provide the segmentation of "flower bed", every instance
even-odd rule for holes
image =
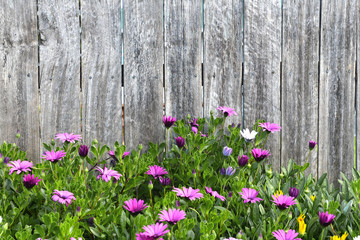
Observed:
[[[279,134],[281,127],[273,123],[258,121],[251,130],[232,125],[226,127],[226,120],[236,113],[232,108],[219,107],[223,117],[214,118],[212,113],[209,120],[199,119],[176,120],[171,117],[164,117],[163,122],[171,139],[159,144],[150,143],[148,151],[143,154],[141,145],[130,153],[126,151],[126,147],[116,142],[114,146],[101,146],[95,139],[90,146],[81,145],[81,135],[62,133],[56,135],[56,141],[44,145],[43,161],[35,166],[15,144],[2,143],[1,148],[0,171],[2,195],[0,202],[0,239],[184,239],[276,239],[281,240],[304,239],[354,239],[360,232],[359,202],[360,174],[354,168],[352,182],[344,176],[341,180],[342,190],[331,188],[324,174],[317,182],[312,176],[304,176],[304,171],[309,165],[300,166],[290,160],[288,166],[279,173],[273,171],[267,162],[272,153],[265,148],[269,134]],[[316,142],[309,141],[309,152],[316,148]]]

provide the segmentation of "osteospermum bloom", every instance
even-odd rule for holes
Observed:
[[[34,187],[34,186],[39,184],[37,183],[41,181],[42,180],[38,178],[33,175],[27,174],[28,175],[24,175],[23,179],[23,183],[26,188],[30,189]]]
[[[185,144],[185,139],[180,136],[179,136],[175,138],[176,145],[180,148],[182,148]]]
[[[122,175],[115,170],[107,169],[105,166],[104,169],[103,169],[97,166],[95,169],[101,173],[97,176],[97,180],[99,180],[101,178],[106,182],[108,182],[113,176],[117,181]]]
[[[299,226],[299,233],[302,235],[304,235],[306,231],[306,225],[304,219],[305,219],[305,215],[302,213],[297,219]]]
[[[188,199],[192,201],[195,200],[197,197],[198,199],[203,198],[203,194],[198,192],[201,190],[197,189],[194,189],[190,187],[189,188],[183,187],[183,189],[178,188],[174,188],[174,190],[171,190],[177,193],[177,196],[184,197],[190,198]]]
[[[11,168],[9,172],[9,175],[11,175],[15,170],[17,174],[20,174],[22,172],[26,172],[31,171],[31,170],[33,167],[33,163],[28,161],[21,161],[20,159],[16,161],[12,161],[6,165]]]
[[[296,198],[297,198],[298,194],[299,194],[299,190],[297,188],[293,187],[294,188],[290,187],[289,190],[289,196]]]
[[[259,192],[254,189],[248,188],[243,188],[241,193],[240,191],[239,193],[244,200],[244,203],[250,202],[252,203],[256,203],[258,201],[262,201],[263,199],[257,197],[257,196]]]
[[[141,200],[138,200],[135,198],[129,200],[124,202],[125,205],[123,206],[124,208],[132,213],[136,213],[141,211],[148,207],[147,204],[144,204],[144,201],[140,199]]]
[[[263,128],[263,131],[268,131],[272,133],[277,132],[275,131],[279,131],[281,130],[281,126],[278,125],[278,124],[267,122],[263,123],[259,123],[259,126]]]
[[[64,150],[56,151],[56,152],[53,150],[49,151],[46,151],[42,157],[40,157],[46,160],[48,160],[55,163],[59,161],[63,157],[66,155],[66,152],[62,151]]]
[[[215,198],[219,198],[221,201],[225,201],[227,199],[223,196],[221,195],[216,191],[214,191],[210,188],[212,187],[206,187],[205,185],[205,189],[206,193],[207,193],[211,195]]]
[[[235,169],[230,166],[229,167],[225,169],[225,171],[223,175],[231,176],[235,174],[236,170],[237,169]]]
[[[153,166],[149,166],[149,170],[144,174],[152,175],[156,180],[157,178],[157,177],[167,174],[168,174],[168,173],[165,168],[164,168],[160,166],[155,165]]]
[[[170,128],[175,122],[176,120],[175,116],[173,119],[171,116],[166,117],[168,116],[163,116],[163,122],[166,128]]]
[[[286,233],[282,228],[281,230],[277,230],[273,232],[272,233],[274,237],[278,240],[301,240],[300,238],[296,238],[298,234],[295,230],[289,229]]]
[[[246,130],[241,130],[240,132],[243,137],[245,140],[245,141],[249,142],[253,140],[253,138],[254,140],[256,136],[258,132],[257,132],[253,130],[250,133],[249,129],[244,129]]]
[[[248,164],[249,157],[246,155],[245,155],[240,156],[242,157],[238,156],[238,163],[240,167],[242,167]]]
[[[141,235],[153,238],[155,239],[164,235],[170,231],[166,229],[168,225],[166,224],[161,223],[158,223],[150,225],[144,226],[143,225],[143,229],[145,230],[145,232],[138,234]]]
[[[325,214],[324,212],[319,212],[319,221],[321,225],[325,227],[331,224],[333,221],[335,217],[335,215],[331,214],[329,214],[326,210]]]
[[[76,135],[72,133],[58,133],[60,134],[56,134],[55,138],[61,140],[63,142],[68,141],[66,142],[74,143],[74,142],[82,139],[81,136],[82,135]]]
[[[217,109],[217,110],[222,111],[225,117],[235,115],[237,116],[237,114],[233,108],[231,108],[223,106],[219,106]]]
[[[310,140],[309,143],[309,148],[310,150],[314,149],[314,148],[317,144],[317,142],[315,141]]]
[[[348,234],[346,231],[341,237],[337,235],[335,235],[332,237],[330,237],[330,240],[345,240],[348,235]]]
[[[233,150],[232,149],[232,148],[225,146],[223,149],[223,155],[226,156],[230,156],[231,155]]]
[[[353,240],[360,240],[360,235],[355,237],[354,236]]]
[[[273,199],[275,199],[271,201],[274,202],[278,207],[278,208],[282,210],[287,208],[292,205],[296,204],[296,202],[293,197],[292,197],[285,195],[272,195]]]
[[[159,177],[159,179],[160,183],[164,186],[170,185],[171,184],[171,180],[172,179],[168,178]]]
[[[186,213],[182,210],[177,209],[173,208],[175,209],[169,209],[168,211],[164,210],[163,209],[159,215],[161,221],[165,221],[169,223],[175,224],[179,221],[183,219],[185,219]]]
[[[72,203],[72,200],[76,200],[76,197],[75,199],[74,194],[68,191],[59,191],[55,189],[53,193],[52,200],[56,202],[58,202],[62,204],[66,204],[67,206]]]
[[[251,152],[255,160],[258,162],[262,161],[262,160],[271,155],[268,150],[265,150],[254,148]]]
[[[88,154],[89,148],[85,145],[80,145],[79,149],[78,150],[79,155],[82,157],[86,157]]]

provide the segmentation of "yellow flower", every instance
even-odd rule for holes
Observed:
[[[315,195],[311,195],[312,202],[313,201],[315,200]]]
[[[278,197],[283,195],[283,192],[280,190],[279,190],[274,194],[277,199]]]
[[[302,213],[297,219],[297,220],[299,224],[299,233],[302,235],[304,235],[306,231],[306,225],[304,221],[305,217],[306,216]]]
[[[340,237],[336,235],[332,237],[330,237],[330,240],[345,240],[348,235],[348,233],[346,232]]]

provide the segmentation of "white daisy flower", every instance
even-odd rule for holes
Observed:
[[[247,142],[249,142],[253,140],[253,138],[254,140],[258,132],[254,131],[254,130],[250,133],[249,129],[244,129],[246,130],[241,130],[240,132],[243,137],[244,137]]]
[[[354,236],[353,240],[360,240],[360,235],[355,237]]]

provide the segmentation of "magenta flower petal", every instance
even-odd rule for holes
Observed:
[[[296,238],[298,234],[295,230],[289,229],[285,234],[285,232],[282,228],[281,230],[277,230],[273,232],[272,233],[274,237],[278,240],[301,240],[300,238]]]
[[[173,118],[170,116],[166,117],[168,116],[163,116],[163,122],[166,128],[169,128],[175,123],[176,119],[177,118]]]
[[[253,149],[252,150],[252,154],[254,158],[257,162],[259,162],[263,160],[267,157],[271,155],[268,150],[263,150],[255,148]]]
[[[321,225],[325,227],[331,224],[333,221],[335,217],[335,215],[331,214],[329,214],[326,210],[325,214],[324,212],[319,212],[319,221]]]
[[[177,193],[177,196],[189,198],[189,200],[194,201],[197,197],[198,199],[203,198],[203,194],[198,192],[201,190],[197,189],[192,189],[190,186],[189,188],[183,187],[183,189],[178,188],[174,188],[174,190],[173,191]]]
[[[6,165],[11,168],[9,172],[9,176],[10,175],[15,171],[19,174],[22,172],[26,172],[31,171],[33,167],[33,163],[28,161],[21,161],[20,159],[16,161],[12,161]]]
[[[240,191],[239,193],[244,200],[244,203],[250,202],[252,203],[256,203],[258,201],[262,201],[263,199],[257,197],[257,196],[259,192],[254,189],[248,188],[243,188],[241,193]]]
[[[41,181],[42,180],[38,178],[33,175],[27,174],[28,175],[24,175],[23,179],[23,183],[26,188],[30,189],[34,187],[34,186],[39,184],[37,183]]]
[[[169,223],[175,224],[179,221],[183,219],[185,219],[186,213],[182,210],[177,209],[173,208],[175,209],[169,209],[168,211],[164,210],[161,211],[161,214],[159,214],[160,220],[161,221],[165,221]]]
[[[206,187],[205,185],[205,189],[206,193],[210,194],[211,195],[215,198],[219,198],[221,201],[225,201],[226,199],[224,196],[220,195],[217,191],[213,191],[210,187]]]
[[[73,200],[77,200],[76,199],[74,196],[74,194],[68,191],[59,191],[55,189],[53,193],[52,200],[56,202],[58,202],[62,204],[66,204],[67,206],[72,203]]]
[[[66,152],[62,151],[64,150],[58,151],[50,150],[52,151],[46,151],[42,157],[40,157],[46,160],[48,160],[55,163],[59,161],[59,160],[66,155]]]
[[[60,134],[56,134],[55,138],[61,140],[63,142],[68,141],[66,142],[75,143],[75,141],[82,140],[81,135],[76,135],[72,133],[58,133]]]
[[[140,199],[141,200],[138,200],[135,198],[124,202],[125,205],[123,206],[124,208],[132,213],[136,213],[141,211],[148,207],[147,204],[144,204],[144,201]]]
[[[279,195],[275,194],[277,195],[272,195],[273,199],[275,199],[271,201],[273,202],[277,205],[279,209],[283,210],[287,208],[292,205],[296,204],[295,198],[290,196],[284,195]]]
[[[233,108],[231,108],[223,106],[219,106],[217,109],[217,110],[222,111],[225,117],[235,115],[237,116],[237,114]]]
[[[268,131],[272,133],[276,132],[281,130],[281,126],[278,126],[280,125],[273,123],[267,122],[265,123],[260,123],[259,126],[263,128],[263,131]]]
[[[156,223],[151,225],[143,226],[143,228],[145,231],[146,232],[142,233],[139,234],[145,236],[150,237],[155,238],[155,239],[164,235],[170,231],[171,230],[166,230],[166,229],[168,225],[166,224],[160,223]]]
[[[103,169],[97,166],[95,169],[101,173],[97,176],[97,180],[101,179],[99,178],[101,177],[104,181],[108,182],[111,178],[112,177],[113,177],[117,180],[122,176],[121,174],[114,170],[108,169],[105,166],[104,169]]]
[[[155,165],[153,166],[149,166],[149,170],[144,174],[152,175],[156,180],[157,178],[157,177],[167,174],[168,174],[168,173],[165,168],[164,168],[160,166]]]

